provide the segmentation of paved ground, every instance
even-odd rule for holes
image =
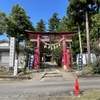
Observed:
[[[57,81],[70,80],[74,80],[75,78],[75,76],[72,72],[68,72],[56,69],[53,64],[49,62],[45,62],[43,65],[46,67],[42,70],[40,70],[37,72],[32,73],[31,76],[32,79],[30,80],[35,81],[56,81],[59,80]]]
[[[47,63],[44,64],[44,69],[39,70],[38,72],[33,72],[29,74],[27,74],[31,76],[31,78],[30,80],[18,81],[12,81],[0,82],[0,100],[69,100],[71,99],[67,99],[70,95],[70,91],[73,91],[75,83],[75,76],[72,72],[68,72],[60,70],[55,69],[54,65],[51,65],[53,64],[47,62]],[[88,79],[84,81],[84,79],[80,80],[79,81],[80,87],[82,91],[83,91],[87,89],[99,88],[100,86],[100,80],[92,78],[93,79]]]
[[[0,85],[1,88],[0,93],[1,91],[0,96],[0,100],[64,100],[68,97],[69,91],[68,93],[66,92],[61,91],[63,87],[65,90],[69,88],[71,87],[74,85],[70,84],[71,86],[68,85],[68,87],[68,88],[65,88],[68,83],[67,84],[65,80],[70,80],[74,81],[75,77],[74,77],[73,73],[69,72],[66,72],[61,70],[57,70],[52,63],[48,62],[47,62],[43,64],[44,68],[45,69],[40,69],[37,71],[35,71],[28,75],[29,77],[30,75],[31,79],[19,82],[20,81],[14,82],[16,81],[12,82],[8,82],[8,84],[1,82]],[[48,91],[46,90],[50,91],[50,89],[56,92],[52,93],[51,91],[50,93],[48,92],[44,93],[44,91]],[[38,92],[39,91],[43,91],[43,92],[40,96]],[[41,85],[38,85],[37,83],[41,84],[42,84],[42,88]],[[45,81],[46,82],[48,82],[48,86],[47,83],[45,85]],[[34,81],[34,84],[36,83],[36,84],[37,85],[33,85],[33,83]],[[51,82],[56,82],[58,83],[53,83]],[[61,83],[64,84],[62,86]],[[62,83],[64,81],[65,83]],[[60,83],[58,82],[62,82]],[[23,84],[24,82],[24,86]],[[10,91],[10,95],[9,93]],[[47,90],[46,89],[47,87]]]

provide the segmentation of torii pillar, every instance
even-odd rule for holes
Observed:
[[[63,41],[62,39],[62,46],[63,50],[62,55],[63,53],[62,58],[62,65],[64,69],[66,69],[65,56],[66,46],[66,42],[64,34],[62,37]],[[68,70],[69,70],[69,69],[68,68]]]
[[[34,48],[34,70],[37,70],[40,64],[40,35],[38,35],[37,38],[37,46],[38,47]]]
[[[62,49],[63,47],[62,56],[62,66],[64,69],[69,71],[70,69],[70,51],[66,46],[66,41],[68,40],[65,39],[65,35],[62,35]],[[70,41],[72,40],[68,41],[68,42],[72,42]]]

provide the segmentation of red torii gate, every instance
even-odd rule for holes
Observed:
[[[40,63],[40,42],[50,42],[50,39],[40,39],[41,36],[50,36],[51,35],[56,36],[60,36],[63,38],[61,39],[62,45],[62,50],[63,48],[62,53],[62,67],[67,70],[70,70],[70,51],[67,47],[66,49],[66,42],[72,42],[72,40],[70,39],[66,39],[65,37],[73,36],[75,32],[37,32],[33,31],[25,30],[30,36],[37,36],[37,39],[30,39],[30,42],[37,42],[37,48],[35,48],[34,53],[34,70],[37,70]],[[54,42],[59,42],[59,40],[57,39],[55,40],[52,41]]]

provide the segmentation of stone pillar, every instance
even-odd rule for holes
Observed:
[[[9,66],[7,70],[8,70],[8,71],[13,69],[14,67],[15,55],[15,38],[14,37],[10,37],[10,46],[9,59]]]

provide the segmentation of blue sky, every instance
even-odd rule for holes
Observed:
[[[68,0],[0,0],[0,11],[5,12],[7,14],[9,14],[11,11],[13,5],[18,4],[23,7],[26,11],[27,15],[28,15],[32,18],[30,19],[34,26],[36,26],[37,22],[41,21],[39,20],[42,19],[46,22],[48,22],[48,20],[52,17],[53,13],[56,13],[54,12],[58,13],[58,17],[61,18],[64,16],[66,16],[66,10],[68,6],[69,2],[68,4]],[[1,36],[0,35],[0,40],[5,39],[7,39],[5,35]]]

